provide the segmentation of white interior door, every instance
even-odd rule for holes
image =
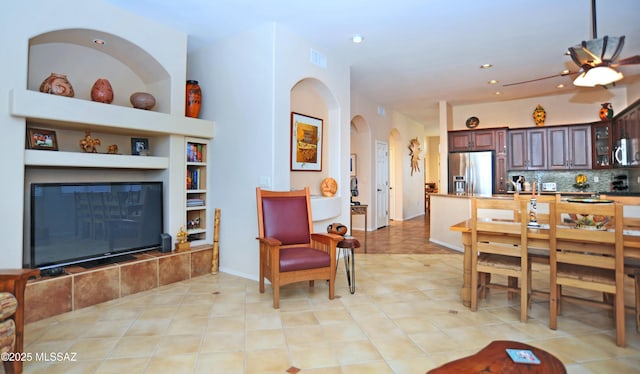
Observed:
[[[376,217],[375,221],[377,229],[389,225],[389,148],[388,143],[376,141]]]
[[[391,141],[389,149],[389,155],[388,159],[391,160],[389,164],[389,197],[389,219],[392,220],[396,219],[396,205],[397,207],[396,199],[397,199],[395,186],[395,175],[396,173],[395,162],[392,161],[395,160],[395,149]]]

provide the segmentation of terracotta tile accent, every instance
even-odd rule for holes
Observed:
[[[128,264],[121,266],[121,278],[120,289],[121,297],[155,288],[158,286],[158,263],[155,259],[151,260]]]
[[[189,254],[178,254],[180,255],[175,255],[159,258],[159,286],[168,284],[184,280],[189,279],[190,269],[190,258]]]
[[[27,323],[40,320],[49,317],[71,311],[72,309],[72,276],[61,276],[63,277],[53,278],[36,282],[28,282],[25,292],[25,322]]]
[[[211,249],[207,249],[205,250],[199,250],[191,252],[191,277],[203,275],[211,273],[212,265],[213,254]]]
[[[119,270],[116,266],[112,268],[99,270],[75,275],[74,282],[74,310],[97,304],[114,299],[119,298]]]

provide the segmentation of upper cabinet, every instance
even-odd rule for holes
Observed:
[[[592,130],[590,125],[582,126],[567,126],[551,127],[547,128],[548,167],[549,170],[579,169],[591,169],[592,162],[591,147],[591,132]]]
[[[547,133],[544,127],[513,130],[508,131],[508,166],[509,170],[543,170],[547,168],[547,144],[546,137]]]
[[[486,130],[466,130],[449,132],[449,152],[479,151],[490,150],[495,150],[495,130],[491,129]]]
[[[612,156],[612,136],[611,121],[607,121],[603,122],[592,124],[592,169],[607,169],[613,167]]]
[[[640,166],[640,99],[615,117],[613,122],[614,142],[613,160],[616,167],[636,167]]]

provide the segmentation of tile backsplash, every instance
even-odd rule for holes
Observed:
[[[574,186],[577,174],[583,174],[587,176],[587,182],[590,186],[583,191],[590,192],[605,192],[617,190],[632,192],[640,192],[640,185],[639,181],[640,175],[640,169],[633,169],[584,170],[549,171],[551,170],[539,171],[508,171],[508,177],[510,181],[513,176],[523,175],[526,181],[532,182],[537,181],[540,177],[541,183],[550,182],[555,182],[557,186],[557,191],[564,192],[575,192],[582,191]],[[628,189],[621,189],[621,186],[628,186]]]

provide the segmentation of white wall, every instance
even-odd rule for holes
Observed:
[[[632,103],[627,100],[627,90],[623,88],[617,88],[605,89],[598,87],[582,91],[578,94],[567,94],[545,97],[491,103],[467,105],[458,105],[453,107],[453,129],[465,129],[465,120],[471,116],[477,116],[480,120],[479,128],[508,126],[509,127],[532,127],[536,125],[531,114],[539,103],[547,112],[545,125],[555,125],[585,123],[600,121],[598,114],[601,107],[601,103],[608,102],[612,103],[615,114]]]
[[[17,2],[3,2],[0,8],[0,43],[3,49],[2,73],[0,77],[0,121],[4,130],[0,142],[0,157],[3,161],[0,168],[4,177],[8,181],[0,186],[0,193],[3,197],[0,201],[0,235],[3,239],[3,249],[0,258],[0,268],[11,268],[22,267],[24,204],[24,156],[26,123],[24,118],[13,117],[9,113],[9,94],[12,88],[25,89],[28,83],[29,41],[32,37],[55,30],[74,28],[81,28],[101,31],[115,34],[141,47],[156,58],[161,65],[169,72],[173,80],[171,97],[172,105],[170,113],[184,108],[184,78],[186,70],[185,59],[187,38],[185,34],[133,15],[98,0],[69,0],[62,2],[53,2],[45,0],[28,0]],[[67,65],[74,67],[84,62],[70,59]],[[178,81],[181,89],[176,89]],[[61,63],[52,61],[52,65]],[[155,38],[147,38],[151,34]]]
[[[310,63],[309,58],[311,45],[294,34],[273,24],[259,24],[253,29],[190,54],[188,60],[188,71],[191,79],[199,79],[203,92],[203,107],[201,117],[215,119],[217,127],[216,137],[212,143],[211,176],[210,183],[214,207],[221,208],[220,239],[220,270],[252,279],[258,279],[259,269],[255,188],[261,185],[265,188],[282,190],[291,188],[290,159],[290,134],[291,90],[299,81],[310,78],[322,82],[325,90],[318,93],[328,102],[327,121],[332,126],[327,141],[330,148],[323,159],[323,170],[338,182],[339,190],[338,195],[343,197],[339,215],[329,221],[348,222],[349,170],[349,68],[336,59],[328,55],[328,68],[324,69]],[[317,230],[326,230],[327,222],[313,222]]]

